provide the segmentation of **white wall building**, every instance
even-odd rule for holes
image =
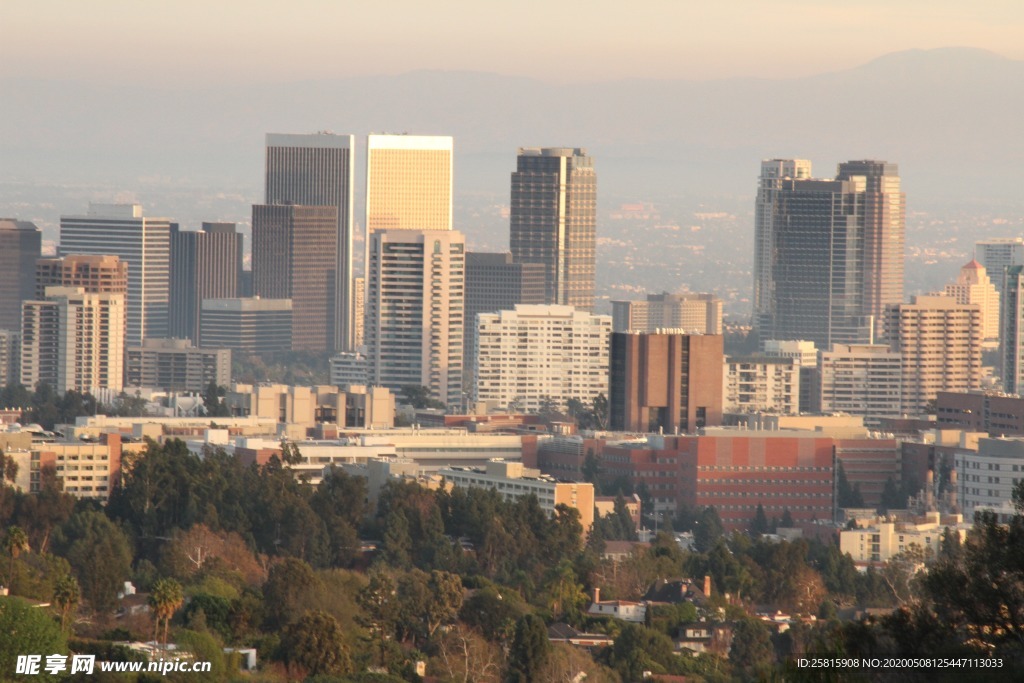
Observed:
[[[588,405],[600,392],[608,396],[610,316],[592,314],[559,305],[517,305],[514,311],[478,314],[475,355],[478,361],[474,373],[474,398],[478,401],[493,401],[500,406],[516,405],[519,410],[538,411],[544,399],[549,398],[563,408],[572,397]]]
[[[961,514],[945,518],[938,512],[930,512],[916,522],[879,522],[866,527],[840,531],[840,551],[851,555],[854,562],[860,569],[884,563],[902,553],[909,555],[920,553],[921,564],[934,558],[940,549],[942,536],[947,528],[955,530],[963,541],[970,526],[963,524]]]
[[[973,519],[975,512],[991,510],[1001,514],[1015,514],[1012,496],[1013,489],[1024,477],[1024,438],[980,438],[977,451],[959,450],[955,453],[954,462],[956,477],[957,493],[962,511],[966,518]]]
[[[724,365],[723,392],[723,412],[767,412],[781,414],[797,414],[801,411],[800,396],[800,368],[792,358],[775,358],[757,356],[729,358]]]
[[[821,351],[820,384],[821,411],[827,413],[838,412],[869,417],[899,416],[901,407],[902,367],[900,354],[892,351],[885,345],[833,344],[831,351]]]
[[[983,339],[991,342],[997,341],[1000,335],[1000,292],[996,288],[988,274],[987,269],[975,259],[962,267],[956,282],[947,284],[945,288],[945,295],[953,297],[959,304],[977,304],[981,310],[981,322]]]

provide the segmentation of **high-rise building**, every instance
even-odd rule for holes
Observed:
[[[903,413],[922,413],[929,410],[939,391],[963,391],[981,388],[982,372],[981,310],[976,304],[959,304],[953,297],[933,295],[913,297],[912,302],[888,306],[886,327],[889,332],[890,349],[901,354],[902,372],[902,388],[901,409]]]
[[[365,287],[366,281],[365,277],[358,277],[353,280],[354,341],[353,348],[360,349],[365,346],[365,297],[366,291]]]
[[[292,303],[293,350],[328,352],[334,350],[335,281],[337,270],[337,209],[332,206],[308,206],[293,204],[253,205],[252,210],[252,253],[254,293],[258,297],[270,299],[290,299]]]
[[[125,384],[130,386],[162,389],[169,391],[180,391],[203,392],[211,382],[222,387],[229,386],[231,378],[231,350],[223,348],[197,348],[187,339],[150,339],[145,340],[142,347],[127,347],[126,352]]]
[[[692,334],[722,334],[722,323],[723,305],[722,300],[711,294],[670,294],[666,292],[661,294],[649,294],[645,300],[639,301],[624,300],[612,302],[613,329],[617,332],[655,332],[660,329],[680,329]]]
[[[515,309],[516,304],[543,304],[545,296],[544,268],[539,264],[526,264],[514,263],[510,253],[492,253],[470,252],[466,254],[465,316],[466,328],[464,343],[464,365],[468,374],[472,374],[475,362],[476,314]]]
[[[41,253],[41,232],[33,223],[9,218],[0,218],[0,330],[8,330],[15,333],[19,332],[21,327],[21,302],[34,297],[34,265]]]
[[[573,398],[589,406],[599,394],[608,395],[609,339],[612,321],[608,315],[594,315],[569,306],[520,304],[509,310],[480,313],[477,317],[476,362],[473,393],[475,400],[492,402],[502,409],[535,412],[541,410],[546,401],[552,401],[557,409],[565,409],[568,401]]]
[[[83,288],[86,293],[119,293],[127,296],[129,279],[128,272],[128,263],[115,255],[98,255],[75,254],[57,258],[42,258],[36,261],[36,276],[35,299],[45,299],[46,288],[56,286]]]
[[[332,206],[336,208],[337,236],[337,269],[333,280],[337,286],[333,297],[335,304],[333,339],[334,350],[347,349],[354,347],[353,258],[353,212],[355,153],[354,136],[322,132],[314,134],[267,134],[266,142],[265,205],[289,203],[310,206]],[[241,296],[245,294],[240,293],[222,296]]]
[[[880,161],[852,161],[839,164],[835,180],[810,179],[810,162],[778,159],[763,161],[755,215],[754,321],[762,339],[807,339],[826,349],[834,343],[864,343],[883,332],[885,306],[902,301],[905,206],[896,165]]]
[[[818,352],[813,342],[804,340],[763,340],[762,344],[763,348],[762,354],[768,357],[791,358],[799,370],[800,391],[799,404],[801,412],[815,412],[820,411],[820,401],[818,371]]]
[[[1002,370],[1003,388],[1007,393],[1016,394],[1024,393],[1024,265],[1016,265],[1005,268],[1004,291],[1002,306],[1000,343],[1000,354],[1002,361]]]
[[[901,416],[902,375],[902,363],[900,354],[891,350],[887,345],[865,345],[834,344],[830,351],[822,351],[820,375],[820,411],[827,413],[839,412],[873,418],[888,417]]]
[[[200,231],[180,231],[173,225],[171,236],[171,255],[169,337],[198,341],[199,323],[202,300],[212,298],[234,298],[239,296],[239,278],[242,267],[243,235],[237,232],[234,223],[217,223],[203,222]]]
[[[21,380],[27,386],[34,387],[41,383],[49,385],[61,393],[69,390],[94,393],[98,390],[122,391],[123,385],[125,337],[125,295],[120,293],[87,293],[82,287],[48,287],[44,300],[31,300],[23,303],[21,362]]]
[[[464,325],[465,250],[463,234],[452,230],[421,230],[390,229],[371,232],[366,299],[366,324],[365,335],[370,368],[370,383],[396,390],[408,385],[427,387],[434,398],[454,408],[462,403],[462,360]]]
[[[800,366],[791,358],[761,356],[730,357],[725,361],[723,383],[723,412],[743,413],[766,412],[776,414],[799,414],[801,410],[799,376]]]
[[[995,287],[987,273],[987,269],[974,259],[962,267],[956,283],[946,284],[945,294],[954,298],[960,304],[976,304],[981,308],[982,322],[982,333],[983,339],[993,342],[999,339],[999,325],[1000,313],[999,292]]]
[[[994,286],[1002,296],[1004,290],[1004,284],[1005,272],[1008,267],[1024,265],[1024,238],[1020,237],[1013,238],[997,238],[977,241],[975,247],[975,257],[986,270]]]
[[[134,345],[141,344],[145,337],[166,337],[168,326],[170,239],[170,221],[165,218],[144,217],[142,207],[137,204],[90,204],[86,215],[61,216],[61,235],[58,255],[65,256],[75,254],[115,255],[128,264],[127,329],[127,343]]]
[[[453,138],[446,136],[430,136],[374,134],[368,137],[367,160],[366,223],[368,233],[383,230],[452,230]]]
[[[16,330],[0,329],[0,386],[19,383],[20,377],[20,327]]]
[[[535,263],[544,265],[546,289],[545,303],[575,306],[583,310],[591,310],[594,305],[595,287],[597,179],[592,159],[583,148],[519,148],[516,170],[511,177],[510,241],[513,260],[517,263]]]
[[[226,348],[243,355],[254,354],[262,355],[291,350],[293,335],[292,328],[293,314],[291,299],[264,299],[256,298],[204,299],[201,304],[200,327],[199,337],[201,346],[205,348]]]
[[[701,427],[720,425],[722,420],[723,399],[724,339],[721,335],[692,335],[665,331],[661,333],[613,333],[611,338],[609,407],[611,428],[615,430],[675,433],[692,432]]]

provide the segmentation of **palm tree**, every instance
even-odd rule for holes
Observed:
[[[164,626],[163,644],[166,649],[170,621],[174,614],[184,601],[184,597],[181,585],[175,580],[170,578],[164,578],[156,581],[153,586],[149,598],[149,604],[156,616],[155,629],[158,631],[161,620]]]
[[[72,575],[65,575],[58,580],[54,589],[54,602],[61,614],[61,624],[62,630],[66,628],[68,616],[78,603],[80,598],[80,587],[78,582]]]
[[[17,526],[12,526],[8,528],[4,543],[5,550],[10,554],[10,558],[8,576],[8,586],[10,594],[13,595],[14,591],[14,563],[17,557],[23,552],[27,552],[30,548],[27,534],[24,530]]]

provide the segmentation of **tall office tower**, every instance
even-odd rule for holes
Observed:
[[[290,203],[311,206],[334,206],[337,211],[337,269],[333,280],[336,284],[334,296],[335,312],[332,317],[336,324],[332,334],[333,350],[348,350],[354,346],[353,258],[354,136],[322,132],[308,135],[286,134],[267,134],[266,141],[265,203],[269,205]],[[241,292],[230,296],[244,296]]]
[[[115,255],[99,255],[76,254],[57,258],[43,258],[36,261],[35,299],[43,299],[47,288],[55,286],[72,287],[82,287],[86,293],[119,293],[127,296],[129,278],[127,262]]]
[[[0,329],[0,386],[19,383],[20,373],[20,326],[17,330]]]
[[[214,298],[234,298],[239,296],[239,280],[242,267],[243,235],[237,232],[234,223],[217,223],[203,222],[200,231],[180,231],[174,225],[171,235],[171,253],[169,337],[189,340],[198,344],[199,324],[202,300]]]
[[[254,294],[258,297],[272,299],[291,299],[293,316],[292,349],[316,352],[330,352],[334,351],[335,280],[337,269],[337,209],[331,206],[273,205],[253,205],[252,210],[252,253]]]
[[[872,418],[887,417],[898,417],[901,413],[902,375],[902,363],[900,354],[891,350],[888,345],[857,345],[835,344],[830,351],[822,351],[820,377],[820,411],[827,413],[839,412]]]
[[[463,234],[452,230],[394,230],[378,230],[370,234],[370,252],[366,298],[366,335],[367,355],[371,366],[369,383],[397,390],[407,385],[426,386],[433,397],[451,407],[459,406],[462,401],[462,368],[465,259]]]
[[[474,375],[474,398],[478,401],[492,401],[503,409],[534,412],[540,410],[546,400],[553,400],[558,410],[564,410],[570,398],[588,405],[600,394],[607,396],[608,384],[610,316],[595,315],[564,305],[516,305],[514,309],[479,314],[477,318],[477,363]]]
[[[616,333],[611,335],[609,405],[611,430],[676,433],[693,432],[701,427],[721,425],[723,404],[724,338],[720,335],[691,335],[679,333]]]
[[[799,369],[800,393],[799,405],[802,412],[820,412],[820,400],[818,364],[818,352],[813,342],[802,340],[764,340],[762,344],[763,348],[762,355],[770,357],[792,358]]]
[[[489,253],[471,252],[466,254],[465,313],[466,326],[463,357],[465,370],[471,376],[475,365],[476,316],[480,313],[487,313],[514,309],[517,304],[543,304],[546,296],[543,265],[514,263],[510,253]]]
[[[1002,306],[1000,342],[1000,354],[1002,361],[1002,375],[1004,392],[1020,395],[1024,390],[1024,265],[1015,265],[1005,268],[1004,285],[1004,294]]]
[[[368,233],[383,230],[452,230],[453,138],[446,136],[427,136],[375,134],[368,136],[366,204],[366,224]]]
[[[597,178],[592,160],[583,148],[519,148],[516,170],[511,177],[510,242],[514,263],[540,263],[545,267],[546,303],[574,306],[583,310],[592,310],[594,303],[595,287]]]
[[[17,333],[21,327],[21,301],[33,298],[34,292],[35,263],[41,253],[41,232],[33,223],[9,218],[0,218],[0,330],[7,330]]]
[[[353,282],[354,340],[353,348],[359,349],[365,346],[365,297],[366,291],[365,287],[366,281],[365,277],[354,278]]]
[[[21,364],[21,380],[27,386],[34,387],[41,383],[49,385],[61,393],[70,390],[93,393],[102,389],[121,391],[123,387],[124,353],[126,332],[125,321],[125,295],[120,293],[87,293],[82,287],[48,287],[45,299],[25,301],[23,305]]]
[[[975,258],[985,267],[990,278],[997,291],[1002,295],[1004,291],[1004,279],[1006,269],[1011,266],[1024,265],[1024,237],[998,238],[977,241],[975,247]]]
[[[127,343],[138,346],[145,337],[164,338],[167,334],[169,292],[170,224],[169,219],[144,217],[142,207],[137,204],[91,204],[86,215],[62,216],[59,256],[75,254],[116,255],[128,264],[127,325]]]
[[[982,351],[981,310],[977,304],[959,304],[951,297],[939,295],[913,297],[912,303],[891,305],[886,310],[890,349],[902,355],[902,387],[901,410],[905,413],[925,413],[940,391],[967,391],[981,388],[982,372]]]
[[[762,339],[807,339],[826,349],[834,343],[861,343],[883,333],[885,306],[902,301],[905,206],[896,165],[878,161],[852,161],[839,164],[835,180],[810,179],[810,163],[800,160],[772,160],[762,162],[762,173],[756,206],[755,247],[755,323]]]
[[[667,293],[651,294],[644,301],[612,301],[613,330],[617,332],[653,332],[664,328],[681,329],[693,334],[722,334],[722,319],[723,307],[722,300],[711,294],[671,294]]]
[[[976,304],[980,306],[982,317],[982,338],[992,343],[999,339],[1000,299],[999,294],[987,273],[987,269],[974,259],[962,267],[956,283],[946,284],[945,295],[953,297],[959,304]]]

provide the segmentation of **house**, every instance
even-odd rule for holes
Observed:
[[[600,588],[594,588],[594,599],[587,611],[588,615],[595,617],[610,617],[633,623],[644,623],[647,607],[644,603],[622,600],[600,601]]]
[[[591,648],[609,646],[613,644],[614,638],[606,634],[597,634],[581,632],[565,623],[556,623],[548,627],[548,633],[549,641],[555,643],[564,643],[580,647]]]
[[[731,647],[733,631],[731,625],[723,623],[715,623],[701,621],[681,624],[674,640],[677,652],[696,655],[703,654],[712,654],[727,657]]]
[[[685,602],[689,602],[699,607],[704,606],[711,589],[710,575],[704,577],[703,587],[699,586],[691,579],[684,578],[668,580],[660,579],[650,586],[644,597],[644,602],[651,603],[679,604]]]

